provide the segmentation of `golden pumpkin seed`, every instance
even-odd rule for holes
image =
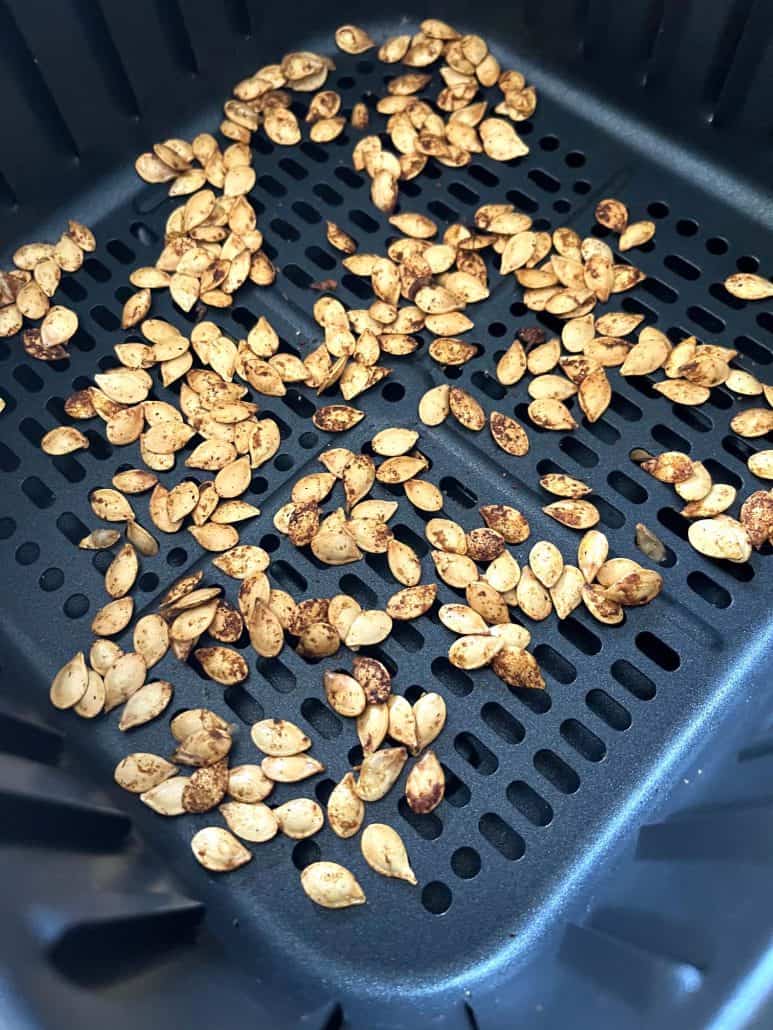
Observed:
[[[101,636],[113,636],[123,631],[129,624],[132,618],[134,610],[134,600],[130,597],[123,597],[108,603],[96,612],[91,624],[92,631]]]
[[[391,827],[385,824],[375,823],[366,827],[361,838],[361,850],[366,862],[376,871],[385,876],[405,880],[413,885],[417,883],[415,875],[411,868],[405,846],[398,833]]]
[[[234,767],[229,770],[227,792],[230,797],[237,801],[249,804],[260,802],[270,795],[274,788],[274,782],[267,777],[259,765],[247,764]]]
[[[354,836],[359,830],[364,819],[365,811],[365,804],[355,791],[355,782],[353,773],[348,771],[332,791],[327,804],[328,821],[333,832],[338,836],[345,839]]]
[[[213,872],[224,872],[233,871],[251,860],[252,854],[242,843],[227,830],[220,827],[205,827],[197,832],[192,839],[191,846],[194,855],[199,863],[206,869]]]
[[[115,782],[124,789],[130,792],[138,794],[146,793],[159,784],[173,776],[177,771],[175,766],[163,758],[151,753],[138,752],[128,755],[119,762],[114,771]]]
[[[65,709],[73,707],[79,703],[86,693],[89,685],[89,676],[83,652],[79,652],[58,671],[51,684],[49,696],[52,704],[59,709]]]
[[[407,758],[407,751],[404,746],[400,746],[376,751],[365,755],[359,770],[359,774],[355,787],[356,794],[363,800],[367,802],[379,800],[386,795],[399,777]]]
[[[308,754],[299,754],[290,756],[270,756],[263,759],[261,763],[261,768],[265,775],[274,782],[291,783],[300,781],[323,772],[326,768],[323,764]]]
[[[149,722],[163,712],[171,700],[173,693],[173,686],[168,681],[156,681],[143,685],[129,697],[121,714],[119,725],[119,730],[124,731]]]
[[[250,804],[234,801],[220,804],[218,809],[223,816],[229,828],[237,837],[252,843],[261,843],[272,839],[279,830],[278,820],[274,812],[264,804],[259,802]]]
[[[604,588],[595,584],[585,584],[582,588],[582,599],[586,607],[593,617],[598,621],[607,625],[617,625],[623,621],[624,615],[621,605],[607,597]]]
[[[443,798],[445,790],[445,776],[442,768],[437,758],[432,750],[428,750],[416,761],[407,778],[405,791],[406,799],[412,811],[418,814],[426,814],[432,811],[439,805]]]
[[[748,533],[744,526],[734,520],[721,520],[714,518],[705,518],[692,523],[688,530],[688,539],[694,549],[709,557],[723,559],[736,563],[747,562],[751,555],[751,544]]]
[[[158,814],[169,817],[185,814],[185,810],[182,803],[183,791],[188,781],[187,777],[181,776],[173,776],[140,794],[140,800]]]
[[[214,765],[224,759],[228,754],[232,745],[232,739],[229,731],[216,726],[211,728],[204,728],[196,730],[180,742],[172,757],[175,762],[200,768]]]
[[[591,502],[580,499],[566,499],[568,500],[556,501],[542,508],[543,512],[569,528],[578,529],[587,529],[597,524],[601,518],[597,509]]]
[[[287,837],[297,840],[308,838],[318,832],[324,826],[324,817],[321,807],[314,801],[307,798],[298,798],[287,801],[273,810],[273,814],[277,821],[280,831]]]
[[[319,861],[306,866],[301,874],[301,884],[304,891],[312,901],[324,908],[337,909],[365,903],[366,897],[359,884],[351,872],[337,863],[325,861]]]

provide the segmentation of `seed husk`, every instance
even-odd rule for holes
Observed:
[[[203,708],[195,708],[182,711],[170,721],[170,730],[174,739],[180,744],[194,733],[200,730],[213,729],[228,730],[228,724],[213,711]]]
[[[435,548],[447,552],[459,554],[465,554],[467,549],[467,537],[462,527],[451,520],[442,518],[433,518],[428,521],[425,530],[427,539]]]
[[[252,843],[263,843],[273,838],[277,833],[279,829],[278,819],[274,811],[264,804],[259,802],[250,804],[236,801],[220,804],[219,809],[229,828],[237,837]]]
[[[554,610],[559,619],[566,619],[582,601],[582,587],[585,582],[582,572],[574,566],[564,566],[559,579],[550,587],[550,595]]]
[[[726,511],[734,502],[736,498],[736,489],[728,484],[714,484],[706,495],[699,500],[690,502],[681,509],[681,514],[687,518],[710,518]]]
[[[587,529],[597,524],[600,520],[600,515],[596,507],[590,502],[580,499],[567,499],[560,501],[556,501],[542,508],[543,512],[549,515],[557,521],[570,528],[577,529]]]
[[[688,538],[692,548],[709,557],[727,560],[736,563],[742,563],[749,560],[752,548],[748,532],[742,524],[732,520],[705,518],[691,523],[688,532]]]
[[[360,828],[364,819],[365,811],[365,804],[356,792],[353,772],[347,772],[333,790],[328,800],[327,807],[328,822],[332,830],[337,836],[346,839],[356,835]]]
[[[549,492],[559,497],[572,498],[579,498],[592,492],[592,488],[581,481],[562,473],[552,473],[544,476],[540,479],[540,485]]]
[[[749,273],[735,273],[726,278],[724,283],[725,287],[730,294],[740,299],[747,300],[760,300],[773,297],[773,283],[760,276]]]
[[[373,823],[366,827],[361,838],[361,850],[366,862],[377,872],[387,877],[402,879],[414,885],[418,882],[410,865],[405,845],[397,832],[387,824]]]
[[[389,716],[389,711],[386,703],[369,703],[364,710],[357,718],[356,722],[358,738],[365,754],[376,752],[385,738],[388,730]]]
[[[437,693],[431,692],[422,695],[415,703],[413,709],[416,728],[416,753],[422,751],[438,737],[445,724],[447,711],[444,699]]]
[[[506,543],[513,544],[522,543],[530,534],[530,528],[527,520],[518,510],[507,505],[488,504],[480,507],[479,511],[485,523],[491,528],[497,531],[504,539]]]
[[[460,669],[469,670],[481,668],[489,664],[495,655],[502,647],[504,642],[496,637],[476,635],[469,635],[458,638],[450,647],[448,653],[448,658],[451,664]]]
[[[178,771],[175,766],[160,756],[150,753],[137,752],[128,755],[119,762],[114,771],[115,782],[124,789],[130,792],[138,794],[146,793],[159,784],[173,776]]]
[[[443,798],[445,790],[445,776],[442,768],[436,756],[432,750],[428,750],[416,761],[407,778],[405,791],[406,799],[412,811],[418,814],[426,814],[432,811],[439,805]]]
[[[414,478],[404,484],[405,493],[407,498],[414,507],[422,511],[433,512],[441,510],[443,506],[443,496],[436,485],[426,480]]]
[[[101,675],[104,676],[117,659],[124,653],[120,647],[112,641],[104,639],[98,639],[93,642],[89,652],[89,662],[92,668]]]
[[[664,452],[655,458],[642,462],[640,467],[661,482],[672,484],[683,482],[692,476],[694,467],[691,459],[681,452],[673,451]]]
[[[698,406],[706,402],[710,395],[710,390],[706,387],[692,383],[685,379],[673,379],[653,384],[653,388],[674,403],[690,406]]]
[[[548,617],[552,610],[551,599],[547,589],[534,574],[531,568],[527,567],[522,570],[520,578],[516,588],[516,598],[519,607],[527,616],[535,620],[540,621]]]
[[[414,447],[419,437],[418,431],[394,427],[382,430],[372,438],[371,445],[376,454],[386,457],[394,457],[404,455]]]
[[[139,572],[139,566],[136,551],[131,544],[127,542],[114,558],[105,573],[105,587],[108,595],[114,598],[124,597],[132,588]]]
[[[609,547],[607,537],[599,531],[591,529],[583,535],[578,546],[578,564],[584,576],[586,583],[591,584],[594,580],[599,570],[607,559]]]
[[[595,211],[596,220],[603,226],[617,233],[623,233],[628,225],[628,212],[626,206],[619,200],[612,198],[605,198],[598,202]]]
[[[450,411],[450,387],[446,384],[441,384],[425,392],[420,400],[418,410],[419,417],[422,423],[429,426],[438,426],[446,419]]]
[[[225,758],[230,751],[232,744],[232,739],[229,731],[218,727],[197,729],[180,742],[173,755],[173,760],[178,763],[193,766],[199,768],[213,765]]]
[[[129,697],[121,714],[119,725],[119,730],[124,731],[149,722],[163,712],[171,700],[173,693],[173,686],[168,681],[155,681],[143,685]]]
[[[425,584],[407,587],[397,592],[390,597],[387,603],[386,612],[391,618],[404,621],[414,619],[424,614],[432,607],[437,595],[437,588],[435,584]]]
[[[197,832],[192,839],[191,846],[194,855],[199,863],[208,870],[214,872],[224,872],[233,871],[251,860],[252,854],[236,837],[227,830],[220,827],[205,827]]]
[[[286,836],[292,839],[299,840],[307,838],[318,832],[324,826],[324,817],[321,807],[314,801],[307,798],[298,798],[287,801],[272,811],[281,832]]]
[[[563,571],[563,559],[559,550],[554,544],[548,541],[539,541],[532,546],[529,555],[529,566],[536,577],[545,587],[550,588],[556,584]]]
[[[766,408],[751,408],[738,413],[730,420],[730,427],[733,432],[745,438],[757,438],[765,435],[773,430],[773,410]]]
[[[274,782],[267,777],[259,765],[247,764],[237,766],[229,769],[227,792],[230,797],[237,801],[249,804],[260,802],[270,795],[274,788]]]
[[[701,461],[693,461],[692,466],[692,472],[687,478],[675,483],[674,488],[679,497],[688,502],[701,500],[707,496],[712,486],[712,480],[708,471]]]
[[[286,720],[276,719],[265,719],[253,724],[251,731],[251,738],[256,747],[268,755],[275,756],[286,756],[297,755],[311,747],[311,740],[298,726]]]
[[[492,662],[492,668],[498,677],[511,687],[530,689],[545,689],[545,683],[536,660],[532,654],[524,649],[506,645],[495,657]]]
[[[304,891],[312,901],[324,908],[337,909],[365,903],[366,897],[355,877],[348,869],[334,862],[320,861],[307,866],[301,873],[301,884]]]
[[[364,801],[377,801],[386,795],[399,777],[407,758],[407,751],[404,746],[400,746],[376,751],[365,755],[359,770],[359,774],[355,787],[356,794]]]
[[[773,450],[763,450],[749,456],[747,463],[748,469],[757,477],[767,480],[773,479]]]
[[[276,782],[289,783],[301,781],[324,771],[326,766],[308,754],[299,754],[290,756],[268,756],[261,761],[261,768],[267,777]]]
[[[750,494],[741,506],[739,517],[741,523],[746,531],[752,546],[758,550],[769,540],[773,526],[773,495],[763,489]]]
[[[189,779],[183,776],[174,776],[169,779],[163,781],[140,795],[140,800],[158,814],[169,817],[185,814],[185,809],[182,803],[183,791]]]
[[[344,432],[360,422],[365,413],[347,405],[337,405],[333,404],[319,408],[312,417],[312,421],[316,428],[328,432]]]
[[[469,430],[476,432],[482,430],[486,423],[485,412],[479,403],[470,393],[459,387],[451,387],[448,396],[448,401],[450,412],[459,423]]]
[[[624,606],[637,606],[647,604],[661,592],[663,581],[659,573],[639,567],[615,581],[605,588],[607,598]]]
[[[607,597],[604,588],[595,584],[585,584],[582,589],[582,599],[586,607],[593,617],[598,621],[607,625],[616,625],[622,622],[624,617],[623,609],[619,603]]]
[[[346,647],[353,648],[377,644],[383,641],[391,633],[392,621],[385,611],[375,610],[365,610],[356,616],[345,639]]]
[[[448,585],[458,589],[462,589],[477,581],[479,576],[478,570],[473,560],[465,555],[449,554],[439,551],[432,551],[430,555],[435,566],[438,576]]]
[[[635,529],[635,541],[638,548],[648,557],[652,560],[659,563],[665,560],[667,552],[665,546],[658,536],[643,523],[637,523]]]
[[[51,430],[45,434],[41,440],[41,450],[50,455],[57,456],[69,454],[81,449],[89,449],[89,439],[75,427],[63,426]]]
[[[573,430],[577,428],[577,424],[568,408],[561,401],[554,398],[543,398],[531,401],[527,409],[530,420],[541,428],[556,431],[562,431]]]
[[[249,676],[249,669],[246,661],[238,651],[227,647],[221,647],[211,646],[197,649],[193,655],[210,678],[221,685],[230,686],[244,681]],[[216,605],[215,610],[217,614],[218,605]]]
[[[113,636],[123,631],[129,624],[132,618],[134,610],[134,600],[130,597],[125,597],[109,602],[96,612],[91,624],[92,631],[99,636]]]
[[[461,635],[484,634],[488,631],[487,623],[479,613],[467,605],[452,603],[441,606],[438,612],[438,616],[443,625],[453,632]]]
[[[143,686],[147,669],[143,657],[133,651],[119,656],[104,676],[105,694],[105,700],[104,711],[108,712],[127,701],[132,695]]]
[[[337,713],[346,717],[355,717],[361,714],[366,704],[366,698],[363,688],[355,678],[345,673],[326,670],[324,676],[324,689],[329,704]]]
[[[529,439],[523,427],[514,419],[500,412],[491,412],[489,424],[492,437],[499,447],[507,453],[516,456],[524,456],[529,451]]]
[[[92,510],[97,517],[109,522],[127,521],[134,519],[134,512],[126,498],[116,490],[108,488],[100,488],[92,492],[90,499]]]
[[[352,674],[364,691],[366,700],[369,705],[379,704],[387,701],[391,691],[391,676],[382,662],[370,657],[358,656],[354,658]]]
[[[51,684],[49,696],[52,704],[59,709],[65,709],[73,707],[78,704],[85,695],[89,685],[88,671],[83,652],[79,652],[58,671]]]

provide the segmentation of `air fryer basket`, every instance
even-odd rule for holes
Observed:
[[[401,691],[438,689],[450,715],[437,749],[447,775],[446,803],[421,819],[390,794],[372,814],[397,826],[407,842],[421,887],[368,878],[368,905],[336,914],[314,908],[297,887],[297,870],[320,856],[350,864],[357,847],[325,830],[310,841],[261,844],[249,866],[217,880],[189,855],[192,820],[164,821],[112,786],[112,769],[128,746],[112,721],[89,724],[46,708],[50,676],[89,636],[105,563],[73,546],[93,523],[87,492],[107,483],[134,450],[114,451],[92,427],[90,451],[52,460],[38,449],[43,432],[64,421],[63,398],[112,355],[131,267],[153,261],[170,207],[163,188],[139,185],[130,164],[155,139],[214,128],[231,83],[289,49],[332,51],[335,25],[365,18],[349,4],[328,11],[302,1],[278,10],[246,0],[61,1],[0,0],[0,259],[71,215],[93,226],[100,248],[61,289],[81,318],[69,359],[52,366],[28,361],[16,340],[0,341],[0,553],[4,585],[0,631],[0,809],[3,815],[0,950],[4,971],[0,1013],[8,1027],[305,1026],[312,1030],[427,1025],[451,1028],[741,1025],[763,1016],[769,988],[770,864],[770,598],[764,551],[738,567],[704,558],[690,548],[669,487],[646,476],[628,457],[632,447],[686,450],[745,495],[757,487],[745,464],[753,448],[727,429],[735,401],[720,387],[700,409],[675,407],[639,381],[615,376],[613,404],[601,420],[567,435],[532,430],[528,457],[504,461],[486,434],[418,427],[449,517],[472,525],[479,503],[512,502],[568,555],[578,537],[542,516],[538,476],[559,469],[591,482],[613,551],[632,555],[635,523],[654,528],[668,546],[663,595],[615,630],[597,626],[584,610],[533,627],[534,652],[548,680],[547,694],[512,693],[487,669],[468,676],[447,662],[448,635],[434,617],[400,625],[380,649]],[[526,132],[531,154],[510,167],[478,158],[466,169],[435,168],[404,186],[400,203],[440,222],[468,221],[480,203],[508,200],[544,223],[590,230],[597,199],[614,195],[657,224],[656,239],[636,256],[649,279],[621,303],[676,338],[692,333],[739,349],[738,366],[771,379],[773,318],[768,305],[737,302],[719,284],[735,269],[771,274],[770,109],[773,8],[755,0],[727,3],[557,0],[552,4],[376,10],[368,29],[378,39],[433,14],[485,36],[505,66],[520,67],[537,86],[541,104]],[[369,203],[367,181],[351,169],[352,133],[327,147],[277,148],[258,134],[253,141],[257,183],[250,197],[279,275],[273,288],[241,290],[233,309],[214,318],[234,338],[264,313],[288,345],[301,351],[317,339],[311,283],[332,276],[346,305],[360,306],[360,287],[324,239],[324,219],[333,219],[370,250],[383,252],[390,228]],[[289,718],[310,729],[327,771],[315,789],[321,799],[348,766],[354,731],[322,704],[321,671],[286,647],[277,661],[256,660],[247,683],[223,690],[167,655],[157,673],[175,683],[177,708],[206,704],[240,726],[234,762],[250,754],[248,725],[265,714]],[[241,536],[270,550],[274,582],[303,597],[349,592],[364,604],[383,603],[392,590],[379,555],[342,569],[311,566],[273,529],[269,518],[330,440],[311,426],[316,395],[304,389],[260,404],[283,428],[280,454],[254,477],[252,492],[263,513]],[[394,376],[361,399],[368,418],[337,442],[356,450],[382,426],[415,424],[417,399],[430,384],[450,380],[474,392],[486,409],[522,414],[528,400],[524,383],[506,392],[488,372],[519,326],[533,322],[504,278],[474,316],[482,356],[460,369],[443,370],[422,353],[399,361]],[[148,611],[179,574],[203,566],[209,583],[225,581],[193,543],[170,537],[143,570],[136,608]],[[336,52],[333,81],[345,108],[384,89],[384,65]],[[426,554],[422,518],[402,505],[398,536]],[[143,730],[143,749],[168,752],[168,731],[152,724]],[[186,317],[163,301],[153,310],[184,327]]]

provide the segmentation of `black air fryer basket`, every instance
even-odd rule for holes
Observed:
[[[372,813],[400,829],[421,886],[367,875],[368,905],[333,913],[314,907],[299,889],[298,871],[321,856],[362,870],[358,846],[325,830],[308,841],[261,844],[245,868],[219,879],[193,862],[191,819],[163,820],[112,784],[112,767],[132,747],[111,718],[90,724],[47,706],[50,676],[89,639],[105,563],[74,546],[94,523],[87,494],[137,457],[136,448],[113,450],[89,422],[90,450],[52,460],[38,448],[43,432],[68,420],[62,400],[111,360],[131,268],[154,262],[173,199],[136,179],[132,160],[156,140],[215,130],[232,83],[292,49],[331,53],[344,108],[384,92],[387,69],[370,52],[355,58],[334,50],[336,25],[359,22],[379,41],[432,15],[484,36],[505,67],[520,68],[540,93],[537,114],[519,127],[532,150],[526,159],[501,165],[479,155],[463,170],[436,166],[401,191],[402,209],[426,212],[444,228],[488,202],[510,201],[545,228],[566,224],[588,233],[598,199],[615,195],[658,226],[654,243],[630,255],[649,277],[621,303],[676,339],[691,334],[738,349],[736,365],[773,382],[773,309],[732,299],[720,284],[734,270],[772,274],[773,5],[763,0],[566,0],[390,9],[294,2],[278,8],[251,0],[0,0],[0,266],[26,240],[56,238],[68,216],[92,225],[100,245],[77,276],[64,276],[61,296],[80,316],[69,359],[50,365],[27,359],[17,338],[0,342],[0,551],[3,619],[0,625],[0,962],[0,1025],[14,1028],[299,1027],[318,1029],[730,1027],[770,1024],[773,828],[769,547],[739,566],[704,558],[689,546],[671,487],[651,479],[628,458],[633,447],[686,451],[745,496],[759,486],[745,462],[766,440],[742,441],[727,426],[741,404],[720,386],[700,409],[674,406],[643,380],[614,376],[614,400],[603,418],[568,435],[535,430],[527,457],[508,460],[485,433],[418,427],[449,517],[469,525],[481,503],[513,503],[569,556],[579,537],[541,514],[540,474],[560,470],[591,482],[613,553],[636,556],[634,526],[643,521],[667,544],[663,595],[610,630],[584,611],[533,625],[533,649],[547,680],[548,692],[509,691],[488,669],[467,675],[447,663],[448,634],[433,617],[399,625],[382,647],[401,691],[437,690],[448,700],[448,724],[436,747],[447,776],[447,799],[431,816],[415,817],[394,791]],[[368,417],[343,437],[329,438],[310,423],[318,397],[306,388],[260,402],[283,428],[281,452],[253,478],[252,496],[264,513],[241,536],[270,550],[275,583],[303,597],[351,593],[366,607],[384,604],[394,587],[377,558],[339,569],[307,563],[272,527],[271,515],[326,446],[361,447],[381,426],[417,424],[417,398],[433,383],[449,381],[470,389],[486,408],[524,415],[526,381],[506,392],[489,373],[518,328],[534,323],[506,278],[497,287],[473,315],[482,355],[461,368],[445,370],[420,351],[360,401]],[[370,204],[368,180],[350,167],[354,133],[349,128],[335,144],[281,149],[255,134],[253,204],[279,277],[271,289],[246,288],[215,320],[236,340],[264,313],[286,343],[303,354],[318,341],[312,282],[333,277],[347,306],[368,304],[324,237],[325,219],[336,221],[368,251],[384,252],[392,227]],[[316,789],[321,799],[347,768],[355,732],[322,704],[321,671],[286,646],[278,660],[252,662],[249,681],[225,691],[167,655],[155,672],[175,682],[175,708],[208,705],[239,726],[235,759],[250,760],[249,725],[265,715],[289,718],[308,729],[327,771]],[[175,577],[202,566],[211,582],[227,582],[186,533],[164,539],[158,559],[144,562],[136,609],[150,611]],[[422,518],[401,504],[401,537],[427,555]],[[167,719],[144,728],[141,749],[169,753]],[[154,311],[184,327],[185,318],[165,300]]]

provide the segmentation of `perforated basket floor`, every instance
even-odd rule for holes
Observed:
[[[700,410],[674,407],[642,380],[625,380],[612,371],[614,398],[604,418],[566,435],[530,430],[532,448],[525,459],[506,458],[484,433],[473,435],[450,424],[421,432],[420,446],[445,497],[444,513],[472,529],[480,503],[513,503],[529,517],[534,539],[551,538],[572,561],[579,536],[542,516],[539,475],[560,470],[590,482],[614,554],[634,554],[634,525],[643,520],[668,545],[663,596],[645,609],[632,609],[619,629],[601,627],[585,612],[528,626],[549,688],[544,694],[508,690],[490,671],[462,674],[444,658],[452,638],[433,615],[396,627],[377,655],[392,669],[396,689],[412,699],[433,688],[446,697],[450,717],[437,749],[447,776],[446,802],[426,818],[413,816],[396,791],[367,810],[370,819],[393,823],[406,839],[419,888],[370,875],[355,845],[328,830],[300,844],[281,838],[255,848],[253,862],[227,877],[212,878],[193,862],[188,840],[211,816],[165,821],[108,785],[116,761],[129,750],[169,751],[165,719],[124,736],[111,718],[87,725],[67,714],[45,717],[67,736],[72,763],[108,792],[110,803],[126,812],[176,888],[205,903],[207,925],[223,943],[227,962],[244,974],[271,1025],[290,1023],[305,1012],[311,1026],[407,1026],[419,1009],[449,1026],[507,1026],[529,962],[556,952],[566,918],[580,919],[630,833],[671,789],[679,769],[752,697],[753,669],[764,656],[771,594],[762,571],[770,556],[755,553],[744,566],[709,561],[691,550],[670,488],[647,477],[627,457],[632,447],[685,450],[744,496],[759,486],[744,465],[754,446],[731,435],[727,423],[739,404],[721,386]],[[26,361],[17,341],[0,343],[0,392],[8,406],[0,421],[0,554],[4,575],[1,669],[6,693],[43,708],[49,677],[76,648],[87,646],[109,555],[80,553],[73,545],[93,524],[87,493],[139,459],[135,447],[113,450],[91,422],[89,452],[49,459],[37,447],[43,432],[63,421],[63,398],[97,368],[111,367],[129,269],[153,261],[171,204],[161,188],[139,188],[128,174],[104,194],[98,253],[61,287],[82,321],[69,360],[50,367]],[[630,255],[649,275],[645,283],[620,301],[675,340],[692,333],[739,349],[738,366],[771,377],[773,317],[767,310],[733,301],[718,284],[732,269],[756,270],[762,242],[751,222],[593,126],[546,91],[533,123],[521,126],[532,154],[511,166],[476,158],[466,170],[430,168],[401,189],[401,208],[426,212],[440,224],[469,220],[480,203],[509,200],[545,228],[567,223],[587,233],[598,197],[622,196],[633,213],[657,221],[656,240]],[[318,452],[338,443],[358,450],[384,425],[417,425],[417,399],[431,383],[454,381],[475,393],[485,407],[525,416],[526,382],[506,391],[491,372],[518,327],[533,323],[508,280],[493,275],[492,297],[474,310],[479,356],[461,369],[441,369],[421,350],[409,359],[395,359],[393,377],[361,399],[368,417],[345,437],[327,438],[308,421],[319,400],[307,389],[259,402],[282,428],[283,444],[274,461],[254,475],[250,497],[264,511],[240,535],[272,553],[271,581],[300,598],[347,591],[367,607],[382,605],[395,587],[380,555],[341,569],[320,566],[297,552],[272,529],[271,518],[297,476],[316,467]],[[391,232],[369,202],[367,180],[349,167],[354,135],[349,129],[333,145],[277,149],[259,134],[254,141],[257,182],[251,197],[279,276],[272,290],[242,289],[234,310],[213,316],[229,336],[238,337],[265,313],[289,350],[304,355],[319,337],[310,315],[316,279],[338,279],[337,296],[353,307],[368,302],[369,290],[343,270],[324,237],[325,218],[333,219],[369,250],[383,251]],[[323,704],[322,669],[347,664],[347,655],[311,665],[287,647],[275,662],[254,659],[248,682],[225,690],[167,656],[154,672],[175,683],[175,710],[204,703],[238,724],[234,763],[254,756],[247,727],[263,715],[289,718],[308,729],[327,771],[310,786],[321,802],[359,754],[354,727]],[[186,534],[165,538],[158,559],[143,561],[136,608],[150,610],[174,578],[198,566],[231,597],[235,590]],[[298,870],[320,857],[341,861],[358,873],[369,905],[334,914],[314,908],[298,888]],[[83,889],[137,890],[135,840],[119,833],[100,859],[68,860],[68,875]],[[342,92],[344,109],[383,92],[385,69],[372,60],[339,55],[330,86]],[[424,518],[404,502],[394,532],[425,556]],[[54,855],[39,850],[34,859],[54,869],[77,844],[67,838]],[[108,1005],[132,986],[113,973],[101,1000]],[[153,311],[185,327],[185,317],[156,301]],[[147,522],[146,498],[135,499],[140,520]],[[137,900],[152,937],[157,923]],[[280,785],[277,803],[300,792]],[[21,844],[38,838],[34,826],[20,834]],[[440,585],[440,601],[456,600],[453,590]],[[74,203],[72,212],[88,221],[88,207]],[[666,1010],[674,999],[652,994]],[[84,922],[77,904],[70,922]],[[522,561],[529,545],[512,548]],[[216,122],[215,106],[201,124]]]

